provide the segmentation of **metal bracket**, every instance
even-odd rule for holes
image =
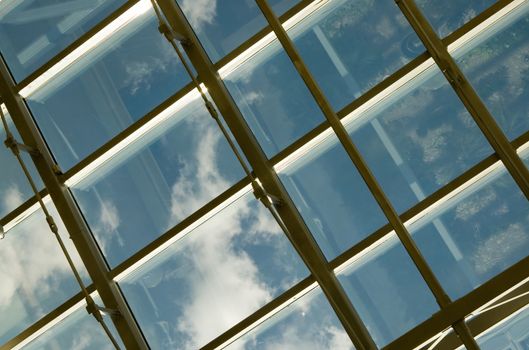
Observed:
[[[12,134],[8,133],[6,138],[4,142],[4,144],[7,148],[11,149],[13,153],[18,154],[20,150],[25,152],[31,155],[36,156],[40,155],[40,152],[36,149],[34,148],[18,142],[13,136]]]
[[[256,199],[260,201],[267,207],[271,204],[275,207],[279,207],[283,204],[282,200],[275,196],[268,194],[260,184],[255,180],[253,180],[251,184],[252,185],[253,193]]]
[[[118,310],[102,307],[96,304],[94,300],[91,298],[87,298],[86,301],[87,302],[86,309],[88,313],[92,315],[97,319],[99,318],[101,313],[104,314],[108,315],[112,317],[117,317],[121,316],[121,314]]]
[[[175,40],[179,42],[182,46],[190,45],[190,41],[180,33],[176,32],[170,27],[165,23],[160,23],[159,27],[158,25],[158,30],[161,34],[165,36],[167,40],[171,42],[171,41]]]

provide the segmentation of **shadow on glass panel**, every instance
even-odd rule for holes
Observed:
[[[189,23],[190,23],[205,49],[214,63],[233,50],[267,25],[266,21],[258,7],[255,1],[239,0],[221,1],[213,0],[177,0]],[[270,0],[269,3],[279,16],[300,1],[298,0]]]
[[[271,157],[321,123],[324,119],[319,108],[286,54],[279,43],[275,41],[253,56],[234,71],[224,78],[227,87],[267,156]]]
[[[343,270],[337,275],[352,302],[378,346],[383,347],[434,314],[438,309],[435,299],[402,245],[395,235],[391,234],[386,241],[375,247]]]
[[[28,97],[28,104],[40,128],[61,168],[65,171],[150,111],[190,81],[170,43],[157,31],[158,22],[152,9],[119,29],[106,41],[92,50]]]
[[[269,212],[253,197],[252,193],[248,193],[233,202],[202,225],[187,234],[120,281],[120,285],[151,347],[158,349],[197,349],[213,339],[307,276],[308,272]]]
[[[334,135],[325,140],[307,154],[280,173],[280,177],[282,181],[316,240],[329,261],[379,228],[386,224],[386,219],[345,151]]]
[[[526,256],[529,248],[529,203],[504,168],[500,168],[485,178],[475,183],[417,221],[410,224],[409,228],[420,249],[450,297],[455,300],[468,293]]]
[[[50,231],[43,215],[42,210],[38,210],[8,232],[4,239],[0,241],[0,306],[0,345],[16,335],[80,291],[79,287],[55,237]],[[90,284],[88,276],[72,242],[53,205],[50,202],[47,206],[59,227],[59,231],[77,267],[86,283]]]
[[[378,181],[398,212],[403,212],[445,185],[493,152],[483,135],[437,66],[431,66],[404,84],[404,85],[362,114],[354,113],[344,119],[344,124]]]
[[[431,0],[415,0],[415,2],[419,8],[425,15],[437,33],[441,38],[445,37],[478,15],[490,6],[494,4],[498,0],[447,0],[443,1]]]
[[[45,63],[126,2],[126,0],[91,0],[75,1],[61,0],[57,1],[43,0],[5,0],[0,2],[0,49],[13,75],[17,81],[22,80],[39,67]]]
[[[355,350],[354,346],[319,287],[317,287],[290,304],[280,311],[229,345],[225,349],[229,350],[286,349],[322,350],[326,349],[339,350]]]
[[[164,121],[135,141],[79,183],[73,186],[72,191],[87,221],[110,265],[114,266],[121,262],[227,189],[244,175],[242,170],[218,126],[208,113],[197,93],[193,100],[178,108]]]
[[[529,5],[525,2],[492,26],[459,49],[452,53],[461,69],[465,74],[507,137],[512,140],[529,130],[529,106],[527,102],[529,98]]]
[[[365,0],[343,1],[331,1],[288,31],[304,60],[335,110],[339,110],[426,50],[401,13],[394,1]]]

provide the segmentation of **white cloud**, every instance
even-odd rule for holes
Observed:
[[[6,210],[12,210],[17,207],[24,202],[24,200],[23,196],[18,187],[16,184],[11,184],[6,190],[4,194],[2,196],[2,207]]]
[[[236,241],[252,242],[276,236],[278,231],[276,223],[271,219],[266,209],[259,204],[257,210],[252,210],[245,199],[240,199],[191,233],[180,244],[182,251],[177,254],[189,255],[194,273],[185,275],[185,281],[169,281],[169,283],[184,283],[190,291],[191,299],[186,301],[181,312],[173,322],[175,339],[188,349],[196,349],[256,310],[272,298],[275,286],[271,287],[261,280],[258,268],[248,253],[244,251]],[[194,160],[190,162],[182,162],[180,176],[172,187],[171,224],[180,220],[229,186],[228,182],[220,173],[217,162],[219,142],[223,136],[215,125],[211,126],[207,119],[197,118],[193,122],[193,128],[200,138],[192,152]],[[181,279],[181,275],[168,274],[165,279]]]
[[[0,314],[9,315],[12,305],[20,305],[17,301],[21,301],[25,308],[24,312],[28,314],[29,322],[34,322],[44,313],[50,311],[41,305],[58,305],[65,301],[58,290],[60,283],[64,280],[69,278],[73,279],[72,273],[60,248],[56,239],[50,230],[40,209],[10,231],[0,243],[0,282]],[[48,205],[49,209],[57,224],[63,240],[77,267],[83,266],[80,259],[55,209]],[[81,275],[86,276],[85,269],[80,269]]]
[[[529,237],[524,227],[521,223],[512,223],[504,229],[497,232],[479,244],[471,259],[472,262],[477,273],[482,274],[488,273],[493,271],[500,272],[496,269],[503,267],[508,260],[512,257],[517,256],[516,251],[525,246],[529,240]]]
[[[186,17],[191,25],[195,31],[199,32],[203,29],[204,25],[213,23],[216,15],[217,1],[215,0],[183,0],[181,4],[182,11],[185,13]]]
[[[163,44],[153,49],[156,51],[157,57],[153,56],[148,53],[136,60],[133,60],[129,57],[125,63],[125,74],[126,78],[123,83],[128,88],[130,95],[135,95],[140,89],[149,90],[157,78],[155,75],[167,72],[174,66],[178,64],[178,58],[169,43],[163,42]]]
[[[124,243],[118,231],[121,221],[118,209],[112,201],[107,198],[102,198],[99,194],[97,195],[99,202],[99,212],[97,222],[92,225],[92,231],[102,251],[105,255],[108,253],[107,249],[112,240],[116,239],[119,246],[124,246]]]

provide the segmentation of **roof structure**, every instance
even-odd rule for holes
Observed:
[[[232,0],[1,0],[0,5],[0,72],[1,136],[8,147],[0,149],[0,349],[354,349],[421,350],[447,349],[522,350],[529,346],[529,0]]]

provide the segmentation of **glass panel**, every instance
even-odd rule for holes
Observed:
[[[307,275],[306,269],[269,213],[249,192],[225,208],[199,227],[186,235],[123,280],[120,285],[151,347],[157,349],[197,349],[249,315]]]
[[[15,79],[19,82],[58,53],[127,1],[123,0],[85,0],[81,1],[61,0],[7,0],[0,3],[0,49],[4,58],[7,62]]]
[[[289,33],[294,39],[301,55],[335,109],[339,110],[402,66],[426,50],[401,13],[394,1],[366,0],[358,0],[352,1],[342,0],[330,2],[296,26]]]
[[[0,217],[3,217],[34,195],[33,192],[15,155],[7,148],[0,144]],[[22,157],[32,176],[36,184],[37,188],[41,189],[43,187],[42,182],[33,164],[31,157],[26,152],[21,152]],[[22,142],[20,137],[9,115],[6,115],[9,129],[18,142]],[[0,141],[4,141],[7,137],[2,123],[0,123]]]
[[[507,320],[500,323],[487,331],[478,338],[477,341],[482,350],[524,350],[529,349],[529,309],[527,308],[512,316]]]
[[[54,236],[50,231],[41,210],[39,210],[11,229],[0,243],[0,293],[0,345],[16,335],[30,325],[80,291],[69,266]],[[76,250],[51,202],[47,206],[55,220],[65,244],[81,274],[87,280],[87,276]]]
[[[255,1],[241,0],[220,1],[214,0],[177,0],[178,3],[211,59],[215,62],[222,58],[267,25],[266,21]],[[300,0],[270,0],[268,3],[278,15],[282,14],[297,3]]]
[[[529,219],[529,203],[503,167],[462,192],[441,207],[410,226],[416,241],[447,293],[454,299],[461,297],[526,256],[529,248],[529,233],[528,229]]]
[[[319,108],[299,75],[278,42],[276,41],[255,55],[227,77],[225,79],[226,85],[236,102],[253,132],[256,136],[266,154],[271,157],[322,122],[324,118]]]
[[[164,122],[135,142],[79,184],[73,186],[72,190],[88,222],[110,265],[116,265],[163,233],[228,188],[236,181],[243,177],[243,172],[216,123],[208,113],[201,99],[196,97],[193,101],[174,113]]]
[[[454,53],[460,67],[467,76],[479,95],[509,139],[514,139],[529,129],[529,106],[526,102],[529,98],[529,3],[524,3],[515,11],[505,17],[497,24]]]
[[[28,350],[54,350],[61,349],[84,350],[110,350],[115,349],[102,327],[95,319],[92,315],[88,314],[85,308],[85,303],[81,307],[72,313],[24,347],[21,349]],[[123,350],[125,348],[110,318],[104,315],[105,322],[120,345]],[[103,305],[97,296],[94,299],[98,305]]]
[[[338,277],[360,316],[366,325],[377,345],[381,348],[423,321],[439,310],[433,296],[411,260],[396,236],[392,235],[384,242],[346,268]]]
[[[475,17],[497,1],[495,0],[454,0],[442,1],[442,2],[434,0],[415,0],[416,4],[423,12],[439,36],[444,37],[448,35]]]
[[[433,66],[407,83],[392,95],[379,103],[362,115],[355,116],[345,122],[347,128],[360,151],[397,211],[401,213],[440,188],[493,152],[487,141],[438,68]]]
[[[28,102],[39,126],[62,169],[66,170],[144,115],[184,85],[189,79],[185,73],[177,56],[170,44],[158,31],[158,23],[154,12],[150,10],[116,32],[111,38],[82,58],[29,97]]]
[[[386,224],[386,220],[374,199],[350,159],[337,141],[336,137],[332,136],[323,141],[318,148],[308,151],[308,155],[297,161],[280,174],[283,183],[290,194],[306,223],[328,260],[332,259],[379,228]]]
[[[241,349],[298,349],[315,350],[320,349],[347,350],[355,349],[349,337],[342,327],[339,321],[319,287],[317,287],[262,323],[224,349],[230,350]]]

